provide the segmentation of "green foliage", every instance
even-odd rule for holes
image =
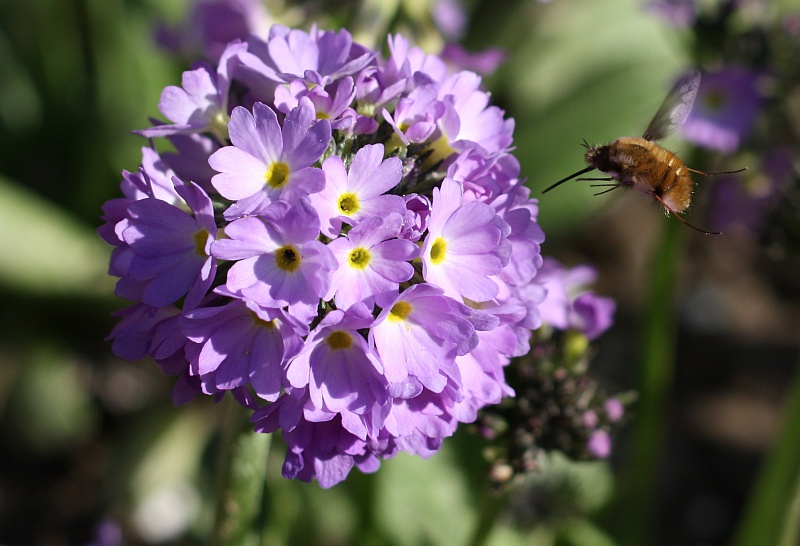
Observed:
[[[615,542],[597,520],[615,494],[612,472],[606,463],[571,463],[556,455],[543,463],[537,475],[515,491],[497,496],[481,475],[483,442],[456,437],[429,460],[400,455],[371,476],[354,472],[347,482],[329,490],[279,477],[284,449],[280,441],[220,423],[222,408],[207,401],[174,410],[168,397],[173,378],[163,378],[152,361],[125,366],[113,357],[103,338],[113,326],[113,281],[106,274],[110,249],[96,237],[103,202],[117,196],[120,169],[135,169],[144,140],[129,133],[158,115],[157,104],[162,87],[178,83],[183,64],[155,47],[152,38],[155,22],[168,12],[173,21],[180,19],[185,2],[8,0],[0,4],[0,285],[0,424],[5,435],[3,483],[25,483],[2,491],[12,504],[50,507],[42,498],[84,499],[84,505],[54,515],[33,511],[64,536],[86,538],[87,521],[111,515],[130,529],[160,494],[176,494],[191,521],[175,533],[150,537],[176,544],[204,544],[214,531],[216,544],[425,545],[475,544],[611,546]],[[505,46],[509,62],[489,82],[497,103],[516,119],[515,151],[533,193],[583,166],[581,140],[604,142],[623,135],[640,135],[672,78],[687,62],[680,31],[670,30],[642,10],[639,0],[612,2],[557,0],[551,3],[475,1],[468,44]],[[680,225],[672,221],[661,252],[644,325],[641,422],[634,440],[634,464],[622,470],[622,492],[612,504],[617,526],[631,524],[633,544],[649,544],[651,511],[673,367],[677,319],[670,306],[681,258]],[[742,524],[738,545],[787,543],[797,536],[800,446],[796,429],[798,385],[782,439]],[[576,183],[547,196],[541,207],[541,223],[550,240],[564,239],[608,201]],[[396,2],[405,15],[392,18],[385,2],[364,2],[356,20],[356,39],[372,36],[376,24],[418,31],[433,42],[425,10],[413,2]],[[86,452],[103,452],[83,482],[72,473]],[[54,472],[44,477],[23,471],[31,460]],[[1,533],[23,524],[0,517]],[[216,469],[220,452],[233,464]]]

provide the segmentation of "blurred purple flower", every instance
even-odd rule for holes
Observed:
[[[587,443],[587,449],[595,458],[607,458],[611,453],[611,439],[608,433],[604,430],[596,430],[591,435]]]
[[[759,88],[760,73],[745,68],[729,67],[716,72],[703,75],[694,106],[682,127],[684,137],[697,145],[727,153],[735,152],[747,137],[757,117],[760,113],[764,98]]]
[[[583,265],[568,269],[552,258],[546,258],[533,281],[542,285],[548,291],[544,301],[538,305],[543,321],[553,327],[561,330],[574,329],[582,332],[590,339],[595,339],[612,325],[616,304],[612,299],[598,296],[586,287],[596,280],[596,271],[589,266]]]
[[[194,133],[208,131],[213,134],[222,142],[227,138],[228,111],[227,110],[229,90],[233,71],[238,63],[238,55],[246,50],[246,45],[235,41],[225,49],[216,70],[206,64],[182,74],[182,87],[168,86],[162,91],[158,109],[174,124],[158,125],[152,128],[136,131],[140,135],[150,138],[179,134]]]
[[[475,52],[471,52],[459,44],[452,43],[446,44],[441,53],[441,57],[451,66],[459,70],[470,70],[485,76],[491,75],[500,67],[507,57],[507,53],[504,49],[498,48],[491,48],[481,51]]]
[[[710,223],[713,229],[722,231],[737,226],[745,229],[754,235],[760,233],[766,223],[769,214],[791,183],[794,172],[794,161],[792,152],[785,147],[768,153],[762,158],[761,175],[746,177],[726,176],[716,180],[712,188]]]
[[[201,54],[210,61],[217,62],[230,42],[237,39],[244,40],[252,34],[266,38],[272,20],[260,0],[195,0],[191,3],[184,27],[171,29],[164,25],[160,26],[156,32],[157,43],[168,49],[189,56]]]
[[[696,0],[651,0],[646,4],[646,9],[670,24],[677,27],[687,27],[693,24],[697,18],[696,5]]]

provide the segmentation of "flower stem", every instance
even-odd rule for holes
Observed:
[[[261,521],[266,515],[263,510],[266,497],[266,467],[271,435],[254,433],[249,422],[247,410],[228,396],[226,402],[228,406],[222,436],[217,467],[214,528],[211,534],[210,545],[256,546],[262,542],[259,535],[264,526]]]
[[[751,546],[792,545],[797,544],[800,533],[800,374],[797,373],[785,411],[783,430],[771,452],[764,462],[760,477],[754,487],[732,545],[737,546]]]
[[[499,516],[505,507],[508,496],[508,492],[504,491],[497,493],[490,493],[484,496],[479,511],[479,519],[469,542],[469,546],[482,546],[487,543],[489,536],[493,530]]]
[[[636,418],[630,465],[626,473],[621,477],[619,491],[613,511],[616,516],[621,516],[618,538],[622,544],[651,544],[657,507],[657,491],[660,484],[660,469],[665,440],[664,433],[667,424],[668,398],[673,383],[677,329],[677,316],[675,306],[676,283],[687,229],[679,222],[671,218],[665,221],[663,237],[652,258],[649,277],[649,290],[640,333],[638,383],[638,402],[635,408]]]

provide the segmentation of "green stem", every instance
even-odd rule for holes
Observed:
[[[501,493],[490,493],[485,496],[479,513],[480,516],[477,525],[469,542],[469,546],[482,546],[486,543],[488,538],[505,506],[508,495],[505,491]]]
[[[638,391],[638,402],[635,408],[635,426],[630,467],[621,478],[619,492],[614,509],[620,526],[618,536],[622,544],[647,544],[651,542],[657,505],[657,495],[667,419],[668,401],[673,382],[677,328],[677,318],[675,306],[676,284],[687,228],[674,218],[665,219],[663,237],[653,256],[648,277],[649,291],[640,333]]]
[[[786,409],[783,428],[776,444],[764,463],[759,479],[754,487],[733,544],[735,546],[750,546],[795,545],[800,531],[800,374],[797,373]]]
[[[210,546],[255,546],[261,543],[260,532],[265,527],[261,521],[267,515],[263,513],[266,497],[266,467],[271,435],[254,433],[248,419],[249,412],[230,397],[226,401],[228,406],[222,436],[217,469],[215,503],[215,522],[210,541]]]

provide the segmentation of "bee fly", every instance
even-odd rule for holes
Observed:
[[[689,223],[679,215],[690,206],[694,185],[691,173],[707,176],[712,176],[738,173],[744,170],[708,173],[689,168],[672,152],[660,146],[656,142],[685,121],[695,101],[701,78],[699,71],[694,71],[679,79],[670,91],[647,128],[642,137],[621,137],[607,145],[590,146],[584,139],[583,146],[587,149],[585,160],[589,166],[558,181],[543,191],[545,193],[567,181],[596,169],[609,176],[602,178],[577,178],[581,180],[612,182],[608,184],[596,184],[591,187],[606,186],[610,188],[595,194],[600,195],[618,188],[629,188],[639,191],[662,205],[666,214],[672,214],[687,226],[705,234],[720,234],[701,229]]]

